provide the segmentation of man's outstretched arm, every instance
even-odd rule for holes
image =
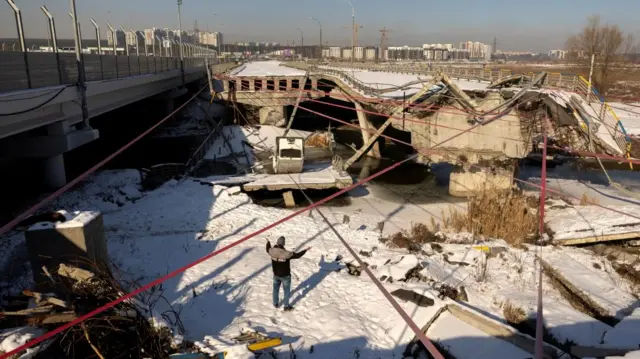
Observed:
[[[297,259],[302,257],[307,251],[311,249],[311,247],[307,247],[307,248],[299,252],[295,253],[294,252],[291,258],[292,259]]]

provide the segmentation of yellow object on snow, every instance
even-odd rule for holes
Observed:
[[[272,338],[251,344],[250,344],[246,347],[252,352],[261,350],[281,345],[283,343],[282,342],[281,338]]]

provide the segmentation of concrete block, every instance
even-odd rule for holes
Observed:
[[[285,206],[288,208],[292,208],[295,207],[295,202],[292,191],[288,191],[283,193],[283,197],[285,202]]]
[[[25,235],[29,256],[37,291],[48,291],[50,283],[43,269],[45,266],[48,273],[57,273],[59,266],[64,263],[81,268],[92,270],[91,262],[100,265],[107,265],[109,261],[102,215],[98,212],[75,212],[66,214],[67,221],[55,223],[43,222],[35,224],[26,231]]]
[[[468,197],[473,196],[476,192],[484,190],[510,190],[513,180],[513,171],[509,171],[504,169],[495,169],[495,171],[484,170],[466,170],[459,168],[451,172],[449,183],[449,194],[456,197]]]

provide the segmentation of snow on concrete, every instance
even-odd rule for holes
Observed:
[[[583,238],[627,233],[640,232],[640,221],[639,219],[621,214],[622,213],[628,213],[640,218],[640,208],[637,206],[607,206],[620,212],[615,212],[607,209],[592,205],[587,206],[560,206],[555,208],[551,208],[547,211],[546,218],[547,225],[554,233],[554,240],[559,240]]]
[[[607,332],[603,339],[603,346],[619,348],[634,348],[632,349],[640,348],[640,329],[640,308],[636,308],[631,315],[624,318],[612,329]]]
[[[638,299],[632,292],[629,284],[619,277],[608,261],[604,261],[593,253],[585,250],[575,249],[571,250],[545,247],[541,252],[542,260],[548,264],[576,288],[600,307],[610,316],[621,319],[630,314],[635,308],[640,306]]]
[[[278,61],[255,61],[247,63],[231,73],[231,76],[262,76],[260,77],[269,76],[305,76],[305,71],[298,70],[287,66],[281,66],[282,63]]]
[[[34,327],[22,327],[5,330],[0,330],[0,354],[12,351],[29,341],[45,333],[46,330]],[[15,358],[24,359],[28,359],[33,357],[38,351],[38,346],[33,348],[27,349],[25,353]]]
[[[261,177],[252,182],[245,185],[245,190],[248,186],[253,189],[267,189],[276,188],[281,189],[285,188],[290,189],[298,189],[300,185],[303,188],[324,188],[340,183],[352,184],[351,176],[347,175],[343,175],[337,171],[329,164],[311,164],[304,166],[302,173],[280,174],[274,174]],[[337,187],[347,187],[341,184]]]
[[[625,103],[611,102],[607,104],[609,104],[612,109],[616,114],[622,123],[628,135],[640,136],[640,102],[634,103]]]
[[[532,354],[525,351],[507,342],[492,336],[458,318],[446,310],[438,318],[429,328],[426,334],[432,341],[436,341],[448,351],[453,357],[462,359],[481,358],[529,358]]]

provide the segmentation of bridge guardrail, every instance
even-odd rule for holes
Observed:
[[[59,85],[72,85],[78,83],[78,71],[75,53],[27,52],[27,60],[22,52],[0,52],[0,92],[5,92]],[[108,80],[171,71],[180,69],[180,61],[179,57],[123,55],[110,55],[84,54],[84,67],[87,81],[93,81]],[[184,65],[185,69],[204,67],[205,61],[204,57],[184,58]]]

